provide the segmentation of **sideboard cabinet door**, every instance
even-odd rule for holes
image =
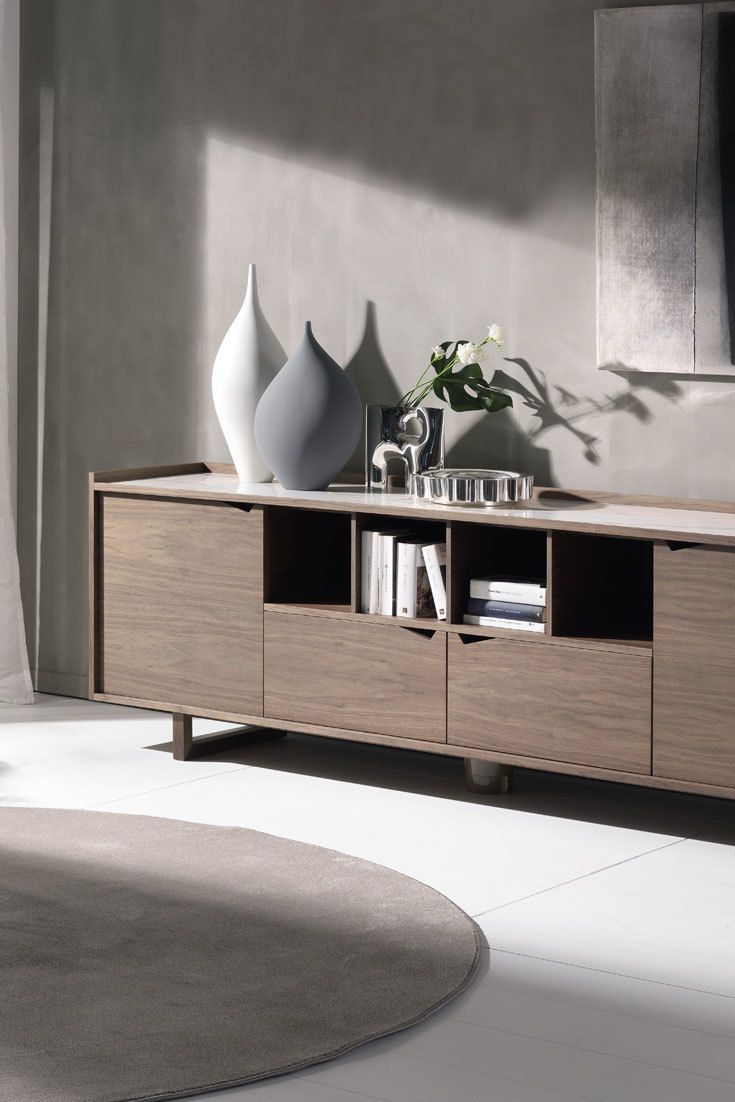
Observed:
[[[262,543],[262,511],[229,505],[107,495],[100,502],[100,575],[98,579],[98,689],[104,693],[197,709],[262,716]]]
[[[654,776],[735,787],[735,551],[716,547],[678,547],[661,544],[656,546],[654,558],[654,633],[653,754]]]

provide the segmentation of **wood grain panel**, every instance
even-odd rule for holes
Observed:
[[[446,634],[406,629],[397,625],[365,624],[353,621],[265,612],[265,711],[269,717],[390,735],[438,743],[446,741]]]
[[[87,616],[88,660],[88,693],[90,700],[101,687],[99,679],[99,634],[97,589],[99,578],[100,555],[99,520],[98,495],[94,488],[94,476],[90,474],[88,481],[88,561]]]
[[[101,495],[100,556],[98,590],[99,678],[103,692],[138,698],[165,699],[183,707],[213,708],[262,715],[262,512],[231,506]]]
[[[735,799],[735,788],[655,776],[650,773],[640,774],[598,767],[531,757],[445,743],[440,746],[435,743],[294,721],[271,718],[266,721],[270,729],[293,731],[340,740],[361,742],[386,747],[394,747],[454,757],[468,756],[555,773],[567,774],[605,781],[618,781],[646,788],[684,792],[730,799]],[[96,693],[92,698],[101,702],[170,712],[175,710],[175,705],[157,701],[145,701],[109,694]],[[258,724],[263,718],[240,714],[201,710],[196,714],[225,722]]]
[[[277,602],[265,602],[265,611],[280,612],[290,615],[323,617],[352,620],[365,624],[383,624],[421,630],[434,630],[486,637],[504,638],[517,642],[523,641],[533,645],[545,645],[603,651],[643,653],[652,656],[651,640],[622,639],[613,637],[553,636],[547,633],[526,632],[516,629],[492,628],[458,622],[454,624],[429,618],[400,618],[400,624],[396,625],[396,618],[374,614],[354,613],[344,606],[337,606],[320,603],[284,604]]]
[[[662,543],[655,548],[654,628],[653,759],[655,775],[721,785],[735,785],[735,551],[712,547],[672,547]]]
[[[461,635],[450,635],[448,657],[448,743],[639,773],[650,773],[651,733],[651,660],[644,656],[590,652],[489,639],[463,642]]]
[[[654,555],[654,651],[658,664],[676,656],[705,666],[711,663],[735,669],[735,551],[714,547],[681,547],[675,549],[662,542],[656,545]]]
[[[655,663],[654,692],[654,733],[653,772],[657,777],[735,787],[735,679],[731,670],[696,659],[666,658]]]

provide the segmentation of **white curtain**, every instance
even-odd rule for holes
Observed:
[[[31,703],[33,698],[20,596],[19,573],[12,508],[9,433],[8,369],[6,322],[7,308],[5,273],[4,162],[4,146],[2,130],[2,103],[0,103],[0,405],[0,701],[15,703]],[[3,56],[5,0],[0,0],[0,60]],[[0,97],[4,84],[0,78]]]

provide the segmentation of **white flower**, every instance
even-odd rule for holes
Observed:
[[[500,347],[504,340],[504,335],[501,327],[496,322],[488,327],[488,340]]]
[[[440,346],[442,345],[438,345],[432,348],[432,358],[436,358],[444,356],[444,349]]]
[[[466,342],[457,346],[456,354],[461,363],[466,365],[473,363],[479,364],[485,359],[486,353],[485,349],[478,345],[476,345],[471,342]]]

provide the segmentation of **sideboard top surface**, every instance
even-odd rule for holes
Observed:
[[[643,538],[679,540],[735,546],[735,506],[727,503],[706,503],[671,500],[671,504],[658,504],[656,497],[632,503],[621,495],[555,490],[537,490],[532,501],[524,505],[481,509],[431,505],[416,500],[408,494],[368,492],[360,485],[337,484],[324,491],[289,491],[274,483],[243,483],[223,465],[201,463],[151,470],[150,475],[141,470],[102,472],[91,475],[92,488],[107,492],[197,500],[233,502],[393,516],[398,516],[586,532]]]

